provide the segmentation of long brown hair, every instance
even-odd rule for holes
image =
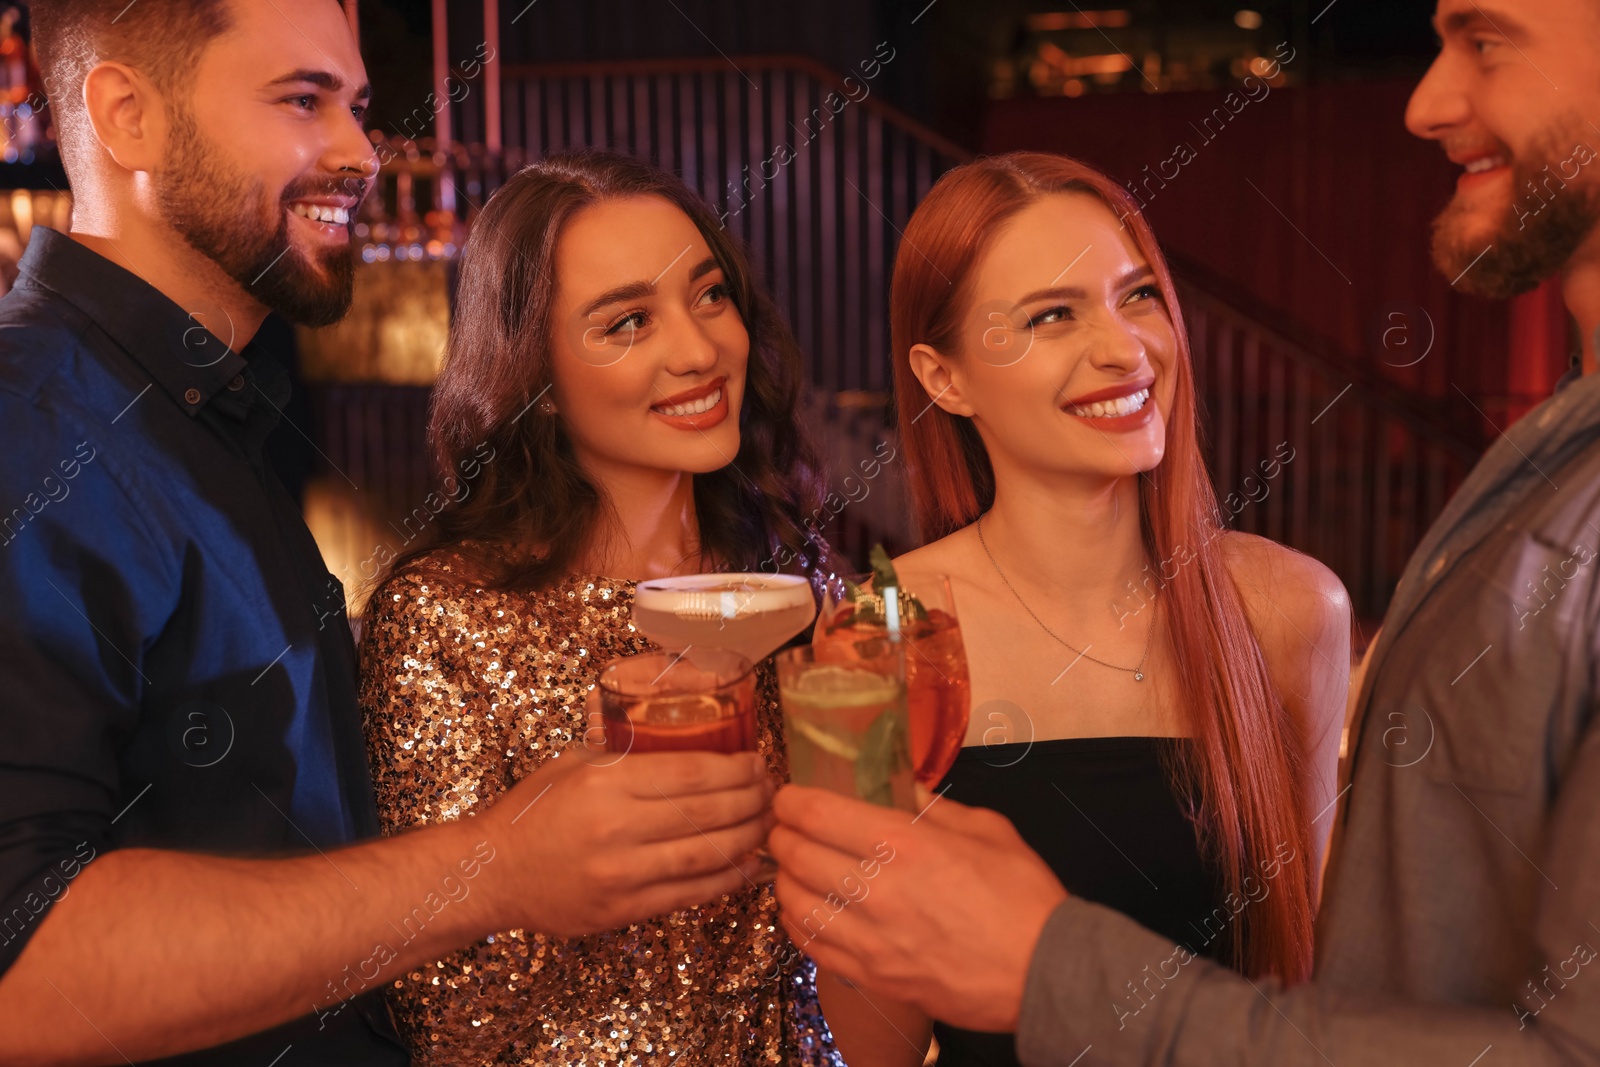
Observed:
[[[994,503],[994,475],[986,450],[972,422],[930,405],[928,394],[911,370],[909,350],[919,342],[959,358],[961,324],[970,304],[973,270],[1002,223],[1042,196],[1071,190],[1097,196],[1122,220],[1154,272],[1177,338],[1172,410],[1166,412],[1166,453],[1158,467],[1139,479],[1142,540],[1150,560],[1180,562],[1164,589],[1168,609],[1160,616],[1174,653],[1178,692],[1195,741],[1189,755],[1175,754],[1169,769],[1186,796],[1198,793],[1200,808],[1191,811],[1202,847],[1222,873],[1225,890],[1251,902],[1229,921],[1233,965],[1252,975],[1274,974],[1289,983],[1309,976],[1312,950],[1312,835],[1303,804],[1306,793],[1302,735],[1278,695],[1218,546],[1222,525],[1213,485],[1202,462],[1190,352],[1170,272],[1153,233],[1130,196],[1113,180],[1077,160],[1045,153],[1020,152],[977,160],[949,171],[934,186],[909,220],[895,263],[891,291],[891,335],[897,407],[915,513],[924,539],[937,539],[969,524]],[[1270,880],[1265,896],[1257,901],[1244,883],[1250,875],[1254,886]]]
[[[468,556],[486,583],[503,588],[537,588],[570,571],[607,516],[603,492],[578,463],[560,420],[530,410],[550,383],[555,254],[564,227],[579,210],[596,203],[642,196],[663,197],[688,215],[709,246],[749,335],[750,350],[740,414],[740,449],[727,467],[694,476],[693,489],[702,555],[728,569],[807,570],[824,548],[802,520],[817,508],[819,462],[795,418],[802,381],[802,353],[733,237],[720,228],[712,211],[679,178],[645,161],[598,149],[553,154],[516,172],[484,204],[461,251],[459,288],[449,330],[445,361],[431,397],[428,437],[434,461],[442,476],[473,468],[478,478],[440,511],[433,536],[395,559],[390,572],[444,544]],[[493,461],[478,464],[487,446]]]

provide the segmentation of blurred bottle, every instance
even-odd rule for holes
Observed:
[[[17,4],[2,4],[0,8],[0,162],[32,164],[41,147],[53,139],[53,130],[49,128],[43,83],[21,30],[24,11]]]

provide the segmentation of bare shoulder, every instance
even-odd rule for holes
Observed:
[[[1221,555],[1246,607],[1251,624],[1269,657],[1307,644],[1342,653],[1334,662],[1347,665],[1351,606],[1347,591],[1334,571],[1313,557],[1269,539],[1242,532],[1227,532],[1221,539]]]
[[[893,560],[896,572],[909,582],[919,575],[947,575],[958,582],[964,579],[971,565],[973,537],[972,528],[968,526],[937,540],[897,556]]]
[[[959,532],[929,543],[897,556],[893,560],[896,570],[915,571],[936,571],[947,565],[950,560],[952,541],[958,536]]]

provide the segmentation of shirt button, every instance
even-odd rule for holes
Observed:
[[[239,391],[245,386],[245,380],[242,374],[237,374],[228,382],[227,387],[230,391]]]
[[[200,391],[194,388],[190,388],[185,391],[184,398],[189,405],[195,405],[199,404],[202,398]]]
[[[1426,576],[1429,580],[1436,578],[1441,572],[1445,566],[1447,559],[1447,555],[1442,555],[1435,559],[1428,569]]]

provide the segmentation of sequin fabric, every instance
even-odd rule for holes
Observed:
[[[494,1064],[792,1064],[843,1067],[816,1002],[814,966],[793,948],[777,921],[777,900],[770,883],[604,934],[569,939],[512,929],[416,968],[394,982],[388,994],[392,1012],[418,1067]],[[583,698],[607,660],[657,648],[631,626],[632,581],[578,575],[533,594],[486,591],[463,579],[460,561],[438,552],[393,575],[369,600],[361,647],[361,704],[383,833],[475,815],[521,778],[583,736]],[[758,745],[775,777],[788,777],[771,659],[758,666]]]

